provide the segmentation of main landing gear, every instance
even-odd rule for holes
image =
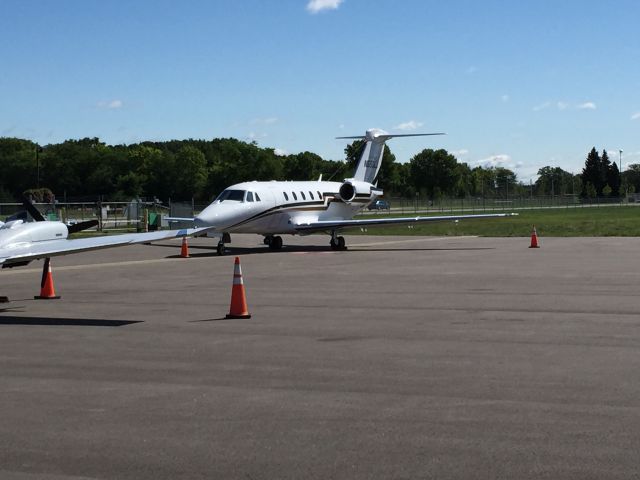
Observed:
[[[271,250],[279,250],[281,249],[283,245],[283,241],[281,237],[279,236],[267,235],[269,236],[265,236],[263,241],[265,245],[268,245]]]
[[[332,250],[347,250],[346,243],[344,237],[340,236],[337,236],[336,232],[334,231],[331,236],[330,245]]]
[[[221,256],[225,254],[225,245],[223,241],[220,241],[217,245],[217,253],[220,257]]]

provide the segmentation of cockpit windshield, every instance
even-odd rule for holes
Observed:
[[[224,201],[232,201],[243,202],[245,197],[245,190],[225,190],[216,198],[215,202],[220,203]]]

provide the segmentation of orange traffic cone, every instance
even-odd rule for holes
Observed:
[[[530,248],[540,248],[538,244],[538,239],[536,229],[534,224],[531,236],[531,241],[529,249]]]
[[[58,299],[62,297],[56,296],[54,286],[51,267],[50,258],[46,258],[43,269],[43,273],[41,283],[41,291],[39,296],[34,296],[34,299]]]
[[[184,258],[188,258],[189,256],[189,252],[188,247],[187,238],[186,236],[182,238],[182,242],[181,249],[180,257]]]
[[[239,257],[235,257],[234,274],[230,310],[231,311],[226,316],[227,319],[252,318],[248,311],[240,263]]]

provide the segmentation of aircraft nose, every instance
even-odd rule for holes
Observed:
[[[202,211],[199,215],[194,218],[195,227],[224,227],[228,221],[232,213],[221,205],[210,205]]]
[[[213,226],[213,222],[217,215],[212,211],[211,207],[207,207],[198,215],[194,219],[194,223],[196,228],[203,227],[209,227]]]

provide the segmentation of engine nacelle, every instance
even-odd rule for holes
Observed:
[[[339,197],[343,202],[348,203],[352,202],[357,197],[364,198],[362,197],[370,198],[372,190],[372,185],[368,183],[354,180],[346,180],[340,187],[338,193]]]

